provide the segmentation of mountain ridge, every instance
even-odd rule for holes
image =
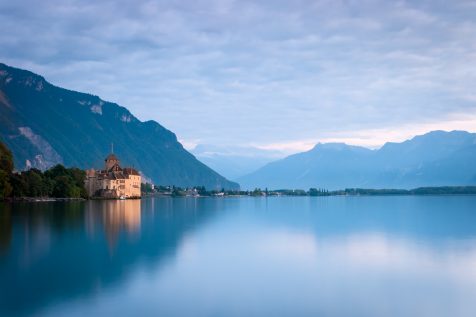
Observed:
[[[455,185],[469,185],[476,184],[476,164],[470,164],[476,160],[476,133],[456,130],[448,132],[436,130],[399,143],[393,142],[386,142],[381,148],[373,150],[363,147],[338,143],[318,144],[308,151],[291,155],[283,159],[268,164],[256,171],[238,179],[243,188],[266,187],[272,189],[321,187],[331,189],[337,189],[349,187],[388,188],[413,188],[422,186]]]
[[[16,68],[0,63],[0,135],[14,154],[15,165],[18,170],[33,167],[44,169],[58,163],[83,168],[100,168],[112,142],[117,154],[124,165],[131,165],[141,170],[144,175],[158,184],[182,186],[195,186],[202,185],[211,189],[223,188],[238,189],[239,185],[226,179],[198,160],[179,143],[175,134],[152,119],[143,122],[138,119],[126,108],[115,103],[106,101],[95,95],[73,91],[50,84],[45,78],[30,71]]]

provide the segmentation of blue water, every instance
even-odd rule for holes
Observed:
[[[476,196],[436,196],[420,197],[405,196],[401,197],[285,197],[263,198],[161,198],[126,201],[97,201],[60,203],[0,204],[0,316],[352,316],[476,316]]]

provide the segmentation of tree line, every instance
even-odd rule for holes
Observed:
[[[43,197],[66,198],[87,198],[87,193],[84,187],[84,183],[86,175],[84,171],[78,168],[67,168],[59,164],[43,172],[43,171],[34,168],[27,171],[15,172],[14,169],[13,157],[11,152],[4,143],[0,142],[0,199],[18,198],[25,197]]]
[[[183,188],[172,186],[153,186],[150,184],[142,184],[142,190],[143,194],[151,194],[168,195],[173,197],[188,196],[215,196],[219,195],[228,196],[316,196],[379,196],[402,195],[476,195],[476,186],[451,186],[429,187],[423,187],[412,189],[377,189],[355,188],[348,188],[340,190],[329,190],[321,188],[310,188],[309,190],[297,189],[286,189],[272,190],[257,188],[253,190],[227,190],[223,189],[219,190],[207,190],[202,186],[187,188]]]

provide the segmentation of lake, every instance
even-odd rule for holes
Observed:
[[[0,204],[0,316],[380,316],[476,316],[476,196],[391,196],[368,197],[354,197],[190,198],[147,198],[140,200],[114,201],[58,202]]]

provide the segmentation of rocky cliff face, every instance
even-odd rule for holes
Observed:
[[[141,122],[124,107],[103,100],[96,96],[68,90],[51,85],[42,77],[27,71],[14,68],[0,63],[0,136],[12,151],[17,169],[24,169],[32,167],[44,169],[58,163],[68,166],[76,166],[81,168],[102,167],[103,161],[110,150],[110,144],[114,142],[115,152],[125,165],[133,165],[156,184],[183,186],[203,185],[210,189],[223,188],[237,189],[240,185],[229,181],[199,161],[182,147],[173,133],[154,121]]]

